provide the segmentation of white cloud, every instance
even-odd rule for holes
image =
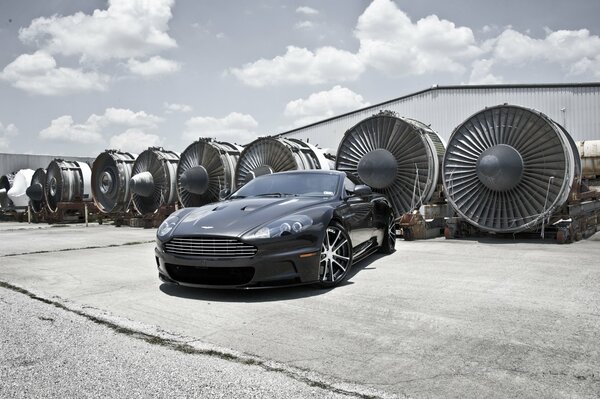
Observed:
[[[74,142],[84,144],[97,143],[101,142],[103,138],[101,133],[95,129],[96,126],[85,124],[75,124],[73,118],[69,115],[65,115],[53,120],[52,121],[50,126],[42,130],[39,135],[42,140],[54,140]]]
[[[596,78],[600,78],[600,54],[593,58],[585,57],[571,65],[568,73],[571,75],[579,75],[590,74]]]
[[[128,70],[134,74],[146,77],[151,77],[175,73],[180,70],[181,66],[180,64],[174,61],[163,58],[159,56],[155,56],[145,61],[139,61],[135,59],[129,59],[127,63]]]
[[[364,66],[356,54],[331,47],[322,47],[313,52],[307,49],[288,45],[287,52],[282,56],[278,56],[270,60],[266,59],[261,59],[255,62],[246,64],[241,68],[231,68],[230,72],[247,85],[257,87],[282,84],[319,84],[334,80],[339,81],[347,81],[356,80],[364,70]]]
[[[145,77],[177,72],[181,66],[174,61],[155,56],[158,52],[177,47],[175,40],[168,35],[169,23],[172,16],[171,9],[175,0],[109,0],[107,9],[103,10],[97,9],[90,15],[79,12],[66,16],[39,17],[31,21],[30,25],[19,30],[19,39],[25,44],[34,46],[39,50],[32,54],[22,54],[4,68],[0,75],[0,79],[10,82],[13,86],[33,94],[48,95],[72,94],[77,92],[106,90],[110,80],[109,76],[96,70],[109,60],[129,60],[127,64],[131,72]],[[70,57],[78,57],[80,68],[69,68],[57,66],[55,55]]]
[[[452,72],[459,73],[465,70],[464,63],[473,60],[483,52],[477,45],[472,30],[467,27],[457,27],[454,23],[447,20],[441,20],[435,15],[431,15],[414,22],[390,0],[375,0],[367,8],[359,18],[355,32],[355,36],[359,39],[360,43],[359,55],[364,62],[375,68],[396,76],[418,75],[435,72]]]
[[[560,67],[567,76],[587,76],[593,78],[600,78],[600,36],[592,35],[588,29],[552,31],[546,27],[546,36],[539,39],[516,31],[510,26],[485,25],[480,33],[488,37],[496,31],[503,32],[495,37],[477,40],[469,27],[459,26],[450,21],[431,15],[413,22],[392,0],[373,0],[358,18],[354,33],[359,42],[359,48],[356,53],[332,47],[324,47],[313,50],[289,45],[285,54],[248,63],[239,68],[232,68],[227,71],[247,85],[256,87],[273,86],[287,84],[317,84],[357,80],[368,67],[382,71],[388,75],[400,77],[439,73],[468,74],[470,83],[491,84],[504,82],[503,78],[494,74],[491,69],[528,65],[533,70],[554,65]],[[308,28],[313,25],[309,20],[296,23],[296,28]],[[306,15],[311,14],[301,6],[296,12]]]
[[[294,124],[297,126],[305,125],[315,121],[324,119],[349,111],[365,107],[371,105],[364,100],[362,96],[347,88],[337,85],[330,90],[313,93],[306,99],[298,99],[291,101],[286,105],[284,113],[286,116],[296,118]]]
[[[177,112],[185,113],[190,112],[192,111],[192,107],[186,104],[181,104],[164,102],[163,104],[164,110],[165,108],[165,113],[169,114]]]
[[[319,14],[319,11],[313,8],[306,6],[301,6],[296,9],[296,13],[298,13],[306,15],[315,15]]]
[[[67,16],[40,17],[33,20],[29,26],[19,31],[19,37],[25,44],[34,44],[50,53],[71,56],[80,56],[85,60],[105,60],[113,58],[124,59],[149,56],[160,51],[176,47],[176,41],[168,35],[168,23],[172,16],[171,9],[175,0],[109,0],[107,10],[96,9],[90,16],[80,12]]]
[[[42,51],[38,51],[32,54],[22,54],[4,68],[0,75],[0,79],[10,82],[15,87],[33,94],[48,95],[64,95],[93,90],[98,91],[105,91],[110,78],[106,75],[92,71],[87,73],[80,69],[57,67],[55,59],[47,53]]]
[[[71,115],[65,115],[55,119],[51,122],[50,126],[42,130],[39,135],[42,140],[55,140],[75,142],[87,144],[92,143],[99,143],[103,141],[105,135],[119,131],[124,127],[131,129],[156,129],[158,125],[163,119],[154,115],[142,111],[134,112],[128,109],[114,108],[107,108],[103,115],[92,114],[84,123],[76,124]]]
[[[117,149],[134,153],[139,154],[143,151],[152,146],[161,146],[163,143],[163,139],[155,134],[150,134],[138,129],[131,128],[120,134],[112,136],[109,141],[109,147],[113,149]]]
[[[508,28],[494,40],[493,51],[493,56],[496,61],[508,65],[522,65],[527,63],[542,62],[560,65],[564,70],[573,75],[589,74],[596,77],[600,77],[600,37],[592,34],[586,29],[572,31],[564,30],[554,31],[546,30],[546,37],[542,39],[536,39]]]
[[[5,126],[0,121],[0,151],[6,151],[10,150],[10,142],[12,138],[18,136],[18,130],[16,126],[12,123]]]
[[[250,115],[233,112],[223,118],[205,117],[194,117],[189,119],[185,124],[184,138],[190,140],[195,140],[201,137],[208,137],[223,141],[244,144],[254,140],[256,136],[255,130],[258,126],[258,122]]]
[[[481,59],[473,62],[472,69],[469,80],[469,84],[499,84],[503,82],[502,77],[496,76],[490,71],[493,65],[493,61],[486,59]]]
[[[314,51],[289,45],[285,54],[271,59],[262,59],[246,64],[240,68],[233,68],[228,71],[247,85],[258,87],[283,84],[317,84],[355,80],[370,66],[395,76],[419,75],[436,72],[449,72],[460,73],[466,70],[464,64],[471,62],[484,51],[478,47],[471,29],[464,27],[456,27],[454,23],[440,19],[434,15],[421,19],[415,23],[390,0],[374,0],[360,16],[354,33],[360,44],[359,51],[355,53],[331,47],[322,47]],[[304,27],[302,22],[295,27]]]
[[[315,25],[310,21],[303,21],[296,23],[294,26],[295,29],[310,29]]]
[[[134,112],[128,109],[116,108],[107,108],[103,116],[98,116],[94,114],[87,121],[93,120],[101,126],[116,125],[135,127],[156,128],[158,124],[163,121],[163,118],[142,111]]]

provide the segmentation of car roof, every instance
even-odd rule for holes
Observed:
[[[313,169],[309,170],[297,170],[278,172],[272,174],[329,174],[346,176],[346,173],[341,171],[335,170]]]

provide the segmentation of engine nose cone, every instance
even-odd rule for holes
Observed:
[[[26,195],[31,199],[35,201],[41,201],[43,198],[43,186],[39,183],[35,183],[31,185],[26,189]]]
[[[180,184],[183,189],[191,193],[201,195],[205,193],[208,189],[209,185],[209,176],[205,168],[201,165],[190,168],[182,173],[180,179]]]
[[[50,180],[49,185],[49,192],[51,196],[55,196],[57,194],[58,188],[58,183],[56,178],[54,177],[53,176]]]
[[[108,171],[105,171],[101,174],[100,179],[100,191],[104,194],[106,194],[112,191],[114,187],[114,181],[112,176]]]
[[[155,188],[153,176],[150,172],[146,171],[137,174],[131,178],[130,183],[131,189],[134,193],[143,197],[148,197],[152,195]]]
[[[477,175],[480,181],[488,188],[492,190],[501,192],[510,190],[517,186],[521,180],[523,173],[523,161],[521,155],[511,146],[504,144],[500,144],[489,148],[482,152],[477,162]]]
[[[391,185],[395,180],[397,172],[397,161],[392,153],[385,149],[376,149],[364,155],[357,167],[358,174],[363,182],[373,188],[382,189]]]

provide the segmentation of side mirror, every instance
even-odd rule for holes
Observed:
[[[354,195],[357,196],[361,196],[359,197],[366,196],[372,194],[372,188],[366,185],[356,185],[354,189]]]
[[[219,200],[222,201],[228,198],[231,193],[231,191],[229,188],[225,188],[225,189],[220,190],[219,195]]]

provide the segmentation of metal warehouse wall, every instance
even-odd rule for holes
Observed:
[[[21,169],[25,169],[29,168],[34,170],[41,167],[45,168],[49,165],[51,161],[57,158],[68,160],[88,162],[87,163],[91,166],[95,158],[83,157],[70,157],[46,155],[18,154],[0,153],[0,176],[8,173],[15,172]]]
[[[304,140],[309,139],[310,143],[329,149],[331,153],[335,153],[345,131],[363,119],[384,110],[396,111],[398,115],[416,119],[431,126],[447,142],[453,130],[470,116],[486,107],[506,103],[535,109],[544,113],[557,122],[563,125],[575,140],[600,140],[600,82],[591,84],[551,85],[502,85],[480,86],[454,86],[436,87],[336,117],[304,127],[283,133],[287,137],[292,137]]]

